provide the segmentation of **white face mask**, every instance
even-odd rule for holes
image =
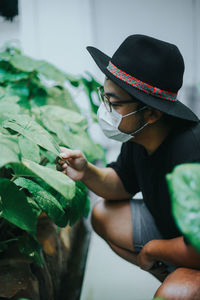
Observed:
[[[131,139],[132,138],[134,138],[134,134],[135,134],[140,131],[146,126],[149,124],[147,123],[146,123],[138,129],[133,132],[129,134],[123,132],[118,129],[119,126],[122,120],[122,118],[132,115],[148,107],[146,106],[145,106],[138,110],[132,112],[123,116],[117,112],[116,112],[113,108],[111,112],[108,112],[104,104],[102,102],[98,110],[97,115],[100,126],[102,130],[107,137],[121,142],[125,142]]]

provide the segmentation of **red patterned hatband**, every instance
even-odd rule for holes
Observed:
[[[107,68],[109,72],[113,74],[116,77],[122,80],[136,88],[143,91],[144,92],[163,99],[172,101],[176,101],[176,99],[177,93],[174,93],[162,90],[156,87],[154,87],[148,84],[143,82],[136,78],[126,73],[118,68],[110,61],[109,60],[109,64]]]

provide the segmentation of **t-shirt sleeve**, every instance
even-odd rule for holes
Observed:
[[[113,168],[120,178],[123,184],[126,191],[134,195],[135,194],[140,191],[140,189],[138,185],[137,178],[135,173],[134,160],[134,152],[131,146],[129,141],[129,143],[123,143],[121,149],[120,153],[116,161],[111,163],[107,164],[107,167],[109,167]]]

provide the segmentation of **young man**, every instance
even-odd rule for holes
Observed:
[[[110,246],[116,253],[131,263],[139,265],[143,269],[149,271],[162,281],[165,280],[155,295],[170,299],[200,299],[200,256],[192,246],[185,241],[181,233],[177,228],[171,213],[170,199],[165,177],[178,164],[189,162],[200,162],[200,126],[198,117],[187,107],[177,100],[177,92],[181,88],[184,70],[184,62],[181,54],[175,45],[143,35],[131,35],[123,42],[111,58],[94,47],[87,48],[95,61],[106,77],[104,86],[99,89],[102,102],[98,111],[99,124],[106,136],[122,142],[121,151],[116,162],[108,164],[106,168],[99,168],[88,162],[83,154],[77,150],[71,150],[61,147],[62,155],[66,162],[59,160],[58,168],[74,180],[81,180],[91,190],[103,198],[94,206],[92,214],[92,224],[94,229]],[[131,199],[140,190],[143,195],[143,200]]]

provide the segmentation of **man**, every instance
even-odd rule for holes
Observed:
[[[131,35],[123,42],[111,58],[94,47],[87,48],[95,61],[106,77],[104,86],[99,89],[102,102],[98,111],[99,124],[106,136],[122,142],[121,151],[116,162],[108,164],[106,168],[99,168],[88,162],[83,154],[77,150],[71,150],[61,147],[62,155],[66,162],[59,160],[59,166],[65,174],[74,180],[81,180],[91,190],[103,198],[94,206],[92,214],[92,224],[94,229],[110,246],[116,253],[131,263],[139,265],[143,269],[149,271],[162,281],[165,280],[155,295],[170,299],[200,299],[200,256],[192,246],[188,244],[176,226],[171,213],[170,199],[165,177],[177,164],[189,162],[200,162],[200,130],[199,119],[190,109],[177,100],[177,94],[182,85],[184,69],[184,62],[181,54],[175,45],[143,35]],[[131,199],[140,190],[143,195],[143,200]]]

